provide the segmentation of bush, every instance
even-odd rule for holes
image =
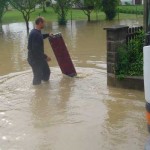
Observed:
[[[102,4],[103,10],[106,15],[106,19],[108,20],[112,20],[116,17],[117,13],[118,0],[102,0]]]
[[[118,79],[122,79],[126,77],[127,76],[143,76],[143,46],[145,38],[145,36],[144,31],[139,31],[135,39],[129,41],[129,43],[122,46],[118,49],[117,57],[116,74]]]
[[[118,11],[119,13],[132,14],[143,15],[144,11],[140,9],[136,9],[136,7],[135,6],[131,7],[125,6],[120,6],[119,8],[118,6]]]
[[[67,21],[67,16],[69,9],[71,5],[69,0],[57,0],[57,3],[54,5],[53,6],[55,12],[57,13],[58,17],[58,21],[59,25],[66,25]]]
[[[59,17],[58,15],[58,21],[59,25],[66,25],[67,24],[67,20],[66,17]]]

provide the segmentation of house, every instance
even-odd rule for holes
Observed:
[[[57,0],[51,0],[52,4],[56,4],[57,2]]]
[[[127,3],[133,5],[138,5],[143,4],[143,1],[145,0],[120,0],[122,5],[125,5]]]

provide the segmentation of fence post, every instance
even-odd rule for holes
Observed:
[[[117,48],[121,45],[126,43],[126,39],[128,32],[128,28],[130,27],[122,25],[118,25],[116,26],[109,27],[107,28],[103,28],[106,30],[107,34],[107,84],[109,85],[113,85],[115,86],[114,83],[115,85],[114,81],[116,80],[112,80],[112,75],[115,79],[115,68],[117,61]]]

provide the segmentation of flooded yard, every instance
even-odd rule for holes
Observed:
[[[131,26],[139,25],[143,22],[131,20],[121,20],[121,21],[90,23],[85,22],[87,21],[74,21],[67,24],[67,27],[59,27],[56,22],[48,23],[44,32],[62,33],[65,41],[77,70],[78,74],[77,78],[70,78],[62,75],[55,58],[49,43],[48,40],[45,40],[45,47],[46,53],[52,57],[52,61],[50,64],[52,73],[50,82],[36,87],[32,86],[32,73],[26,60],[27,56],[27,36],[24,23],[19,23],[3,25],[3,30],[0,36],[0,123],[0,150],[143,150],[147,137],[147,131],[145,117],[145,106],[144,93],[138,91],[115,88],[107,86],[106,57],[106,34],[103,28],[115,24],[125,24]],[[29,27],[33,28],[33,24],[31,22]]]

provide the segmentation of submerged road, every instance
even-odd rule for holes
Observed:
[[[139,150],[143,149],[147,137],[146,134],[147,133],[145,120],[144,107],[145,103],[143,93],[135,91],[111,88],[107,87],[106,80],[106,72],[98,69],[86,68],[77,68],[78,74],[79,74],[77,78],[70,78],[62,75],[58,68],[52,68],[52,72],[51,81],[48,83],[43,83],[42,85],[35,87],[31,85],[32,75],[30,71],[7,75],[0,78],[0,136],[0,149],[3,150],[61,150],[101,150],[126,150],[130,149],[135,150]]]

